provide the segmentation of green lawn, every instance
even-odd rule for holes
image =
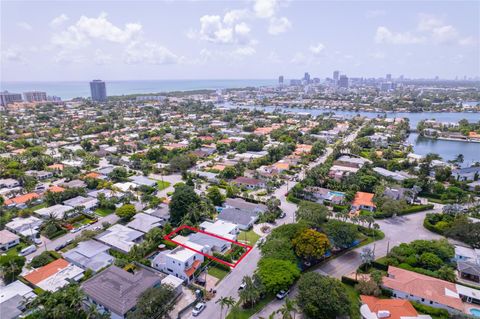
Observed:
[[[252,308],[250,309],[242,309],[240,305],[239,306],[239,310],[234,313],[233,309],[226,317],[226,319],[247,319],[262,309],[275,298],[273,295],[268,295],[258,303]]]
[[[160,191],[165,189],[169,187],[171,183],[167,181],[157,181],[157,189]]]
[[[208,269],[208,274],[212,276],[218,278],[216,279],[222,280],[229,272],[225,270],[218,268],[214,266],[213,266]]]
[[[21,242],[19,244],[13,247],[6,251],[6,254],[9,256],[17,256],[20,250],[27,247],[29,245],[25,244],[27,243]]]
[[[45,202],[31,207],[29,208],[32,209],[34,211],[39,209],[47,207],[49,205]]]
[[[256,234],[252,229],[246,232],[245,231],[241,231],[237,237],[238,241],[243,242],[247,241],[249,245],[253,245],[257,242],[260,237],[260,235]]]
[[[346,290],[351,303],[350,306],[350,318],[353,319],[360,319],[361,317],[360,311],[359,309],[360,305],[359,300],[359,294],[355,289],[354,287],[347,285],[342,283]]]
[[[113,209],[103,208],[97,208],[95,211],[96,214],[102,217],[104,217],[114,212],[114,210]]]

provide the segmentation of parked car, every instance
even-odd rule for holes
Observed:
[[[277,299],[281,300],[285,298],[289,293],[289,290],[281,290],[280,292],[276,294]]]
[[[37,249],[35,245],[31,245],[27,247],[22,249],[19,254],[19,255],[24,256],[25,256],[36,251]]]
[[[238,289],[238,290],[242,290],[246,287],[246,283],[244,282],[242,282]]]
[[[279,218],[284,218],[286,215],[286,213],[282,211],[279,216]]]
[[[35,244],[36,245],[41,245],[42,243],[42,242],[41,238],[34,238],[33,241]]]
[[[193,309],[192,314],[193,316],[197,316],[206,308],[206,304],[202,302],[198,302],[200,303],[197,303]]]
[[[65,243],[63,244],[61,244],[55,247],[55,251],[59,251],[67,246],[66,245]]]

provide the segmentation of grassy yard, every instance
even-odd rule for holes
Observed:
[[[342,283],[346,290],[349,298],[350,300],[350,318],[353,319],[360,319],[361,317],[360,311],[359,309],[360,305],[359,300],[359,294],[355,289],[354,287],[347,285]]]
[[[165,189],[169,187],[171,183],[167,181],[157,181],[157,189],[160,191]]]
[[[114,210],[113,209],[103,208],[97,208],[95,211],[96,214],[102,217],[104,217],[114,212]]]
[[[234,310],[232,310],[226,317],[226,319],[247,319],[262,309],[275,298],[272,294],[267,296],[253,307],[254,308],[248,309],[243,309],[239,304],[239,308],[234,314]]]
[[[33,210],[33,211],[47,207],[49,205],[45,202],[31,207],[29,208]]]
[[[252,229],[248,231],[247,232],[243,231],[240,232],[237,238],[239,242],[244,242],[246,241],[249,245],[253,245],[257,242],[260,237],[260,235],[256,234]]]
[[[214,266],[213,266],[208,269],[208,274],[220,280],[222,280],[229,272],[225,270],[218,268]]]
[[[8,256],[16,256],[18,255],[20,250],[28,246],[26,243],[22,242],[19,243],[19,244],[11,248],[5,252]]]

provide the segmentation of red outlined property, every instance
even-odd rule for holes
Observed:
[[[215,261],[221,263],[230,267],[235,268],[246,256],[253,248],[252,246],[241,243],[215,234],[186,225],[182,225],[177,228],[170,233],[164,236],[164,239],[168,241],[178,245],[195,252]],[[236,245],[245,248],[246,250],[235,263],[230,263],[220,259],[213,256],[197,250],[185,244],[172,239],[172,236],[174,236],[183,229],[187,229],[192,231],[201,233],[226,241],[230,242],[232,245]]]

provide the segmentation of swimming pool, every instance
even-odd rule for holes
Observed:
[[[344,197],[345,195],[345,193],[334,191],[329,191],[329,194],[332,196],[337,196]]]
[[[471,314],[475,317],[480,317],[480,309],[477,309],[473,308],[469,310]]]

